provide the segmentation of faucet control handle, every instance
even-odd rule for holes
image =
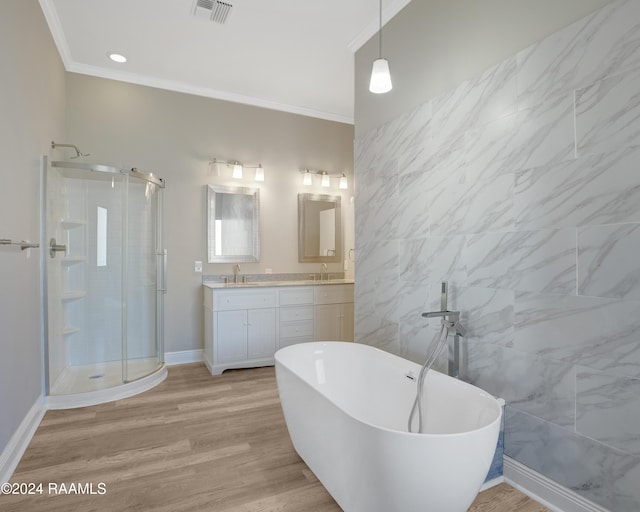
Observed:
[[[420,316],[427,318],[447,318],[455,323],[459,320],[460,315],[460,311],[454,311],[444,310],[442,311],[435,311],[425,312]]]

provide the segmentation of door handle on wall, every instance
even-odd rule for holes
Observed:
[[[168,250],[164,249],[160,252],[156,253],[157,256],[161,256],[162,258],[161,262],[162,270],[161,275],[162,273],[162,287],[156,290],[165,294],[167,293],[167,251]]]

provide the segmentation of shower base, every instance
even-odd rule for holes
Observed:
[[[49,396],[46,397],[46,404],[48,409],[62,409],[89,406],[132,396],[152,388],[164,380],[167,375],[167,369],[163,362],[159,364],[155,358],[129,360],[128,365],[128,374],[131,381],[126,383],[122,383],[122,365],[120,361],[78,366],[69,366],[64,369],[51,387]]]

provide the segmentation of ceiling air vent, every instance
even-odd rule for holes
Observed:
[[[231,3],[225,2],[218,0],[195,0],[194,4],[193,13],[194,16],[207,19],[221,24],[225,23],[230,13],[233,6]]]

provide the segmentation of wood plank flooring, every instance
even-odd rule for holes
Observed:
[[[32,495],[0,495],[1,512],[138,511],[179,512],[183,511],[252,512],[340,512],[340,508],[294,451],[287,432],[278,397],[273,367],[225,372],[222,376],[212,377],[201,363],[170,367],[167,380],[155,388],[138,396],[102,405],[62,411],[48,411],[13,476],[12,483],[43,483],[43,493]],[[542,512],[548,510],[504,483],[480,494],[469,512]],[[93,484],[93,493],[100,493],[102,482],[107,493],[90,495],[49,493],[49,484]]]

